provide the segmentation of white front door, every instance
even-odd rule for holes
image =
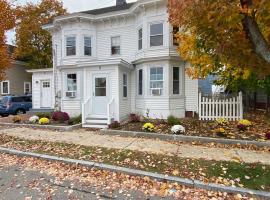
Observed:
[[[92,108],[92,113],[91,115],[103,117],[106,117],[107,115],[107,106],[109,98],[108,89],[108,79],[106,75],[93,75],[93,89]]]
[[[51,88],[51,84],[50,80],[42,80],[41,83],[41,106],[39,107],[44,108],[51,108],[52,100],[51,91],[52,93]]]

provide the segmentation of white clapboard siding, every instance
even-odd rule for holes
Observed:
[[[210,97],[203,97],[201,93],[199,93],[199,112],[198,110],[200,120],[215,120],[220,118],[224,118],[231,121],[235,121],[241,119],[243,119],[243,107],[242,92],[240,92],[237,96],[233,97],[218,99],[220,98]]]

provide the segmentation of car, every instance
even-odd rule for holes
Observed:
[[[32,108],[32,96],[25,95],[27,96],[4,96],[2,100],[2,104],[0,106],[0,116],[4,117],[9,115],[13,115],[24,114]]]

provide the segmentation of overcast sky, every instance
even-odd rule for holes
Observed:
[[[80,11],[87,10],[95,9],[115,5],[116,1],[117,0],[62,0],[65,8],[67,9],[69,13],[76,12]],[[14,33],[13,31],[9,31],[7,34],[7,41],[9,44],[13,44],[14,37]],[[21,4],[22,5],[28,2],[38,3],[41,0],[16,0],[17,4]],[[126,0],[128,3],[136,1],[137,0]]]

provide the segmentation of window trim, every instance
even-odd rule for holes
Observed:
[[[123,98],[128,98],[128,77],[126,73],[123,73],[123,76],[122,75],[123,79],[123,96],[122,94]],[[126,76],[126,83],[125,83],[124,79],[125,80],[124,76],[125,78]],[[126,97],[125,94],[125,87],[126,89]]]
[[[65,38],[65,57],[72,57],[77,56],[77,39],[76,35],[66,35]],[[74,37],[75,39],[75,54],[73,55],[67,55],[67,47],[68,49],[67,44],[67,39],[71,37]]]
[[[90,35],[83,35],[83,56],[88,57],[92,57],[93,53],[93,46],[92,48],[93,44],[92,46],[93,41],[93,37]],[[85,52],[85,46],[86,48],[85,43],[85,38],[90,38],[91,43],[90,50],[90,55],[86,55]]]
[[[5,80],[5,81],[1,81],[1,94],[4,95],[9,95],[10,93],[10,81],[9,80]],[[3,92],[3,83],[6,82],[8,85],[8,92],[6,93]]]
[[[138,48],[137,47],[138,51],[144,50],[143,49],[143,28],[141,27],[140,26],[137,30],[138,44],[137,42]],[[142,33],[141,38],[140,37],[140,29]],[[140,41],[141,43],[141,49],[140,46]]]
[[[149,23],[149,46],[150,48],[154,48],[163,47],[164,45],[164,21],[155,21],[157,22],[153,22]],[[151,34],[151,27],[152,25],[156,25],[158,24],[162,24],[162,34],[152,35]],[[152,37],[155,36],[162,36],[162,45],[156,46],[151,46],[151,37]]]
[[[165,84],[164,79],[164,67],[162,66],[151,66],[149,69],[149,88],[150,96],[155,97],[155,96],[157,97],[164,96],[164,89],[165,91],[164,82]],[[159,82],[163,81],[162,82],[163,87],[161,88],[151,88],[151,69],[152,69],[155,68],[162,68],[162,80],[153,80],[153,81],[157,82],[159,81]],[[160,95],[153,95],[151,91],[153,89],[161,89],[162,91]]]
[[[71,73],[66,73],[66,92],[77,92],[78,88],[78,75],[79,74],[75,73],[69,72]],[[70,74],[75,74],[76,76],[76,90],[68,90],[68,75],[72,75]]]
[[[121,36],[119,35],[114,35],[116,36],[111,36],[110,39],[110,52],[111,56],[120,56],[121,54]],[[119,36],[119,42],[120,40],[119,45],[119,52],[120,50],[119,54],[113,54],[112,51],[112,46],[113,48],[112,43],[112,39],[114,38],[118,38]]]
[[[32,94],[30,93],[32,93],[31,82],[24,82],[24,94]],[[27,93],[26,90],[26,85],[29,84],[29,92]]]

